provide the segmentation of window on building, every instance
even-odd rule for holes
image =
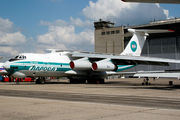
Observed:
[[[111,34],[114,34],[115,32],[116,31],[111,31]]]
[[[107,35],[111,33],[109,32],[108,30],[106,33]]]
[[[105,32],[102,32],[102,35],[105,35]]]
[[[116,33],[120,33],[120,31],[118,30],[116,30]]]

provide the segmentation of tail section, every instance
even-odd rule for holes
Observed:
[[[140,56],[145,42],[146,41],[146,37],[150,34],[147,33],[156,33],[171,32],[175,32],[172,30],[157,30],[141,29],[128,29],[129,32],[133,33],[133,36],[124,50],[120,55],[124,55],[135,56]]]

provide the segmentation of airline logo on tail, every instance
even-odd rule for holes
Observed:
[[[132,51],[135,52],[137,49],[137,43],[134,41],[132,41],[130,45]]]

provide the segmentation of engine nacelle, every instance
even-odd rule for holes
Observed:
[[[71,69],[76,70],[91,70],[92,63],[91,63],[87,57],[86,57],[84,58],[83,58],[76,60],[70,62],[70,65]]]
[[[97,71],[116,71],[117,70],[117,66],[116,65],[112,63],[110,59],[106,59],[96,62],[95,61],[92,65],[92,70]]]

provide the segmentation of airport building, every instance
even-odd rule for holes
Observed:
[[[127,31],[128,28],[141,29],[168,29],[173,30],[176,32],[166,33],[151,34],[148,36],[142,51],[142,56],[156,57],[165,58],[176,59],[180,59],[180,18],[176,18],[174,19],[164,20],[158,21],[154,21],[144,25],[131,26],[127,27],[123,26],[113,27],[116,25],[115,24],[108,21],[102,21],[101,18],[99,22],[94,22],[95,32],[95,52],[107,53],[120,54],[124,49],[131,38],[132,34]],[[178,64],[170,64],[170,66],[162,66],[144,65],[140,65],[130,70],[132,71],[147,70],[145,71],[158,70],[175,70],[180,69],[180,65]]]

